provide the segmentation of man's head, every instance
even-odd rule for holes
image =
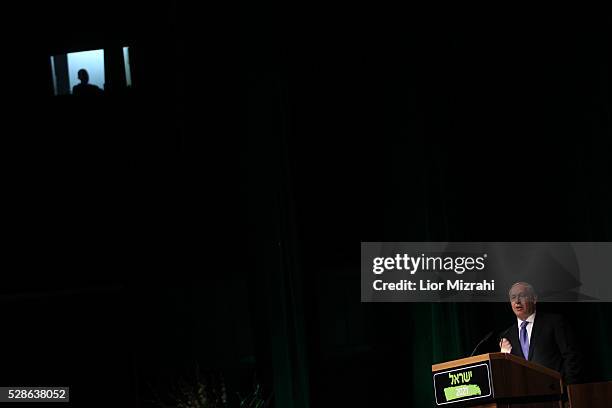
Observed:
[[[80,69],[78,72],[78,78],[83,84],[87,84],[89,81],[89,77],[88,72],[84,69]]]
[[[519,319],[524,320],[536,311],[537,295],[533,287],[529,283],[523,282],[517,282],[509,289],[509,297],[512,309],[515,314]]]

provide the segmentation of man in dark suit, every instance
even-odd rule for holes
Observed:
[[[503,333],[504,337],[500,340],[500,348],[502,352],[507,352],[560,372],[566,384],[581,382],[581,358],[576,346],[575,338],[571,329],[563,317],[559,315],[536,312],[537,295],[533,287],[525,282],[517,282],[510,288],[509,296],[512,309],[517,318],[517,322],[510,327]]]
[[[81,82],[73,87],[72,94],[76,96],[99,96],[103,94],[102,89],[95,85],[89,84],[89,75],[86,69],[80,69],[78,72],[78,78]]]

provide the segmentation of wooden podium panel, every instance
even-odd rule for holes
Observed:
[[[560,374],[555,371],[513,355],[506,353],[492,353],[490,356],[493,372],[497,373],[493,380],[496,398],[510,398],[519,396],[523,397],[559,395],[563,394],[563,387]],[[521,379],[527,379],[527,381],[521,381]]]
[[[612,381],[606,382],[592,383],[569,385],[567,386],[569,405],[570,408],[597,408],[612,407]]]

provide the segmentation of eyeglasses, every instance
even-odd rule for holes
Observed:
[[[519,300],[529,300],[532,298],[531,295],[527,294],[515,294],[510,296],[510,301],[513,302]]]

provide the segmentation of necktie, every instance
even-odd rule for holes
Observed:
[[[520,333],[520,342],[522,350],[524,357],[527,361],[528,358],[529,352],[529,341],[526,327],[529,322],[524,320],[521,324]]]

